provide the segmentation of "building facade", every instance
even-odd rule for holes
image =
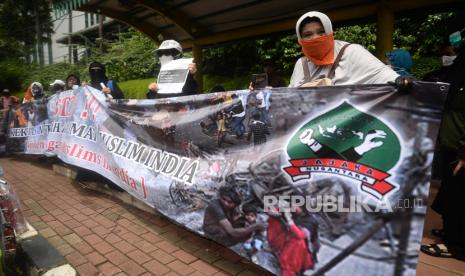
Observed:
[[[43,44],[44,52],[44,63],[48,64],[60,62],[69,62],[73,63],[90,55],[90,47],[98,47],[100,37],[111,40],[117,38],[119,33],[128,30],[127,26],[110,18],[102,16],[102,23],[99,19],[100,15],[92,13],[77,11],[72,11],[57,17],[53,16],[54,33],[50,35],[49,42]],[[37,58],[34,54],[33,60]]]

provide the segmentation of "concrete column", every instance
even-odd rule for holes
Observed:
[[[200,93],[204,92],[203,89],[203,82],[202,63],[203,56],[202,52],[202,48],[194,43],[193,44],[193,53],[194,61],[196,64],[197,68],[197,72],[194,77],[196,79],[198,86],[198,90]]]
[[[376,30],[376,56],[380,59],[385,61],[384,54],[392,50],[393,48],[394,19],[394,14],[391,8],[388,6],[387,1],[380,1],[379,6],[377,11]]]

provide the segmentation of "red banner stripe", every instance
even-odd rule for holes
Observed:
[[[327,158],[312,158],[310,159],[299,159],[289,160],[292,166],[284,168],[284,169],[292,178],[295,181],[305,178],[310,178],[310,172],[301,171],[301,168],[312,167],[320,167],[342,169],[378,180],[373,184],[362,182],[362,185],[383,195],[384,195],[395,189],[395,186],[384,180],[391,175],[389,174],[365,165],[343,160]]]

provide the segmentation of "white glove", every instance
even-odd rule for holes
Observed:
[[[311,146],[315,141],[315,139],[313,137],[313,130],[309,128],[305,130],[304,130],[299,137],[301,143],[305,144],[309,146]]]
[[[355,151],[360,155],[362,155],[371,150],[381,146],[385,143],[381,141],[372,141],[377,138],[381,139],[385,139],[386,137],[386,133],[381,130],[377,130],[373,133],[371,133],[367,134],[362,144],[354,148]]]
[[[307,145],[311,150],[315,152],[319,150],[322,146],[317,140],[313,138],[313,130],[310,128],[308,128],[301,133],[299,137],[301,143]]]

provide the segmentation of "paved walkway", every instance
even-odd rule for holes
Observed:
[[[159,215],[146,213],[101,194],[83,189],[63,176],[55,174],[49,165],[40,162],[35,158],[14,157],[0,159],[0,165],[5,169],[5,177],[14,187],[22,202],[23,212],[29,222],[63,254],[68,261],[82,275],[242,275],[266,275],[265,272],[250,264],[226,248],[202,238],[171,223]],[[421,253],[416,276],[436,276],[465,275],[465,262],[452,259],[434,258]],[[430,230],[442,226],[438,215],[428,208],[423,243],[429,243],[435,240],[430,234]],[[433,186],[429,202],[433,199],[437,190]]]
[[[461,275],[465,276],[465,262],[449,258],[436,258],[420,252],[419,261],[417,268],[417,276],[442,276]],[[429,208],[428,207],[424,228],[424,233],[422,241],[422,244],[427,244],[436,242],[440,242],[440,240],[434,237],[431,233],[431,229],[436,228],[442,228],[442,223],[439,215]],[[428,202],[429,207],[437,193],[437,186],[432,186]]]
[[[50,166],[40,162],[36,158],[16,157],[0,159],[0,163],[5,171],[5,177],[14,187],[22,202],[23,213],[28,221],[63,254],[68,261],[82,275],[242,275],[267,275],[264,271],[252,265],[227,249],[174,225],[159,215],[146,213],[101,194],[83,189],[63,176],[54,174]]]

